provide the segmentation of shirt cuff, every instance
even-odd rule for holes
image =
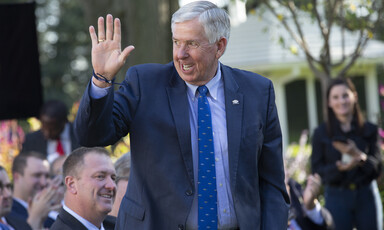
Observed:
[[[91,79],[90,96],[92,97],[90,98],[97,99],[101,98],[107,95],[108,94],[108,90],[111,86],[105,88],[101,88],[95,85]]]
[[[321,213],[321,205],[318,203],[316,203],[315,208],[311,209],[313,210],[308,210],[304,208],[306,214],[310,220],[316,224],[321,225],[324,221],[323,217]]]

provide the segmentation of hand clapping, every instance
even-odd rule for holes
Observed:
[[[345,143],[338,141],[333,141],[332,143],[333,147],[343,154],[347,154],[351,156],[351,161],[347,163],[344,163],[340,161],[336,161],[336,165],[339,171],[346,171],[350,170],[354,168],[366,160],[367,157],[365,153],[361,152],[356,146],[356,145],[352,140],[348,139],[347,143]]]

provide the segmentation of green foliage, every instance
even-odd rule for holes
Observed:
[[[308,130],[303,130],[298,143],[294,143],[289,145],[284,155],[285,168],[286,174],[288,178],[292,178],[299,182],[299,183],[304,184],[308,175],[310,174],[310,165],[309,161],[312,150],[311,146],[308,142]]]
[[[88,29],[84,22],[82,9],[79,1],[73,0],[39,0],[37,3],[36,16],[37,14],[37,25],[39,40],[40,61],[42,72],[42,82],[44,90],[44,99],[50,99],[54,98],[64,100],[69,106],[80,98],[91,75],[90,56],[90,39],[87,33]]]

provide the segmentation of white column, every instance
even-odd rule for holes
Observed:
[[[228,6],[228,11],[231,18],[231,26],[236,26],[246,21],[247,20],[246,7],[246,1],[244,0],[230,0]]]
[[[377,77],[376,68],[374,67],[366,74],[365,81],[365,92],[366,96],[367,114],[366,116],[367,120],[373,123],[377,124],[380,112],[379,94],[378,89]]]
[[[310,77],[306,79],[306,87],[307,105],[307,109],[309,124],[309,132],[311,135],[313,131],[317,126],[318,124],[317,108],[316,92],[315,81],[314,77]]]
[[[275,94],[276,100],[276,104],[278,112],[280,124],[282,132],[283,142],[283,154],[285,153],[288,145],[288,122],[286,106],[285,94],[285,90],[284,83],[281,81],[274,81]]]

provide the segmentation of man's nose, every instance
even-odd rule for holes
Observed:
[[[116,188],[116,184],[114,179],[113,181],[113,179],[109,177],[108,179],[107,177],[107,181],[105,187],[110,190],[115,190]]]
[[[180,59],[188,57],[188,47],[184,44],[182,45],[178,48],[177,55],[179,59],[180,57]]]
[[[44,175],[42,175],[41,177],[40,175],[39,182],[42,187],[46,187],[48,182],[48,178]]]

